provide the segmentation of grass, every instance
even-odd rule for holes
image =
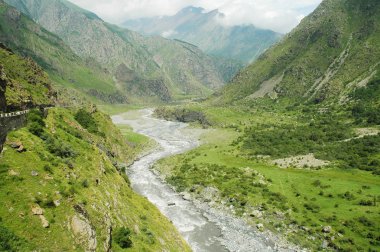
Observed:
[[[16,244],[17,251],[28,251],[43,246],[46,250],[82,251],[86,248],[86,244],[79,241],[69,228],[71,219],[76,213],[74,206],[80,203],[87,212],[89,220],[96,231],[98,249],[102,249],[106,241],[107,235],[107,229],[105,223],[105,213],[110,217],[113,230],[125,228],[131,231],[129,237],[132,242],[131,251],[155,251],[164,249],[170,251],[188,251],[189,247],[183,240],[174,227],[149,201],[133,192],[125,178],[115,163],[132,162],[137,153],[140,143],[145,142],[139,137],[125,132],[128,141],[134,141],[136,146],[130,146],[120,132],[104,114],[97,112],[91,114],[97,125],[97,133],[91,133],[84,129],[74,118],[76,110],[58,109],[49,109],[49,114],[45,121],[47,126],[41,137],[31,134],[26,127],[8,134],[8,141],[0,159],[0,197],[2,201],[0,208],[0,220],[1,233],[6,229],[7,236]],[[70,151],[77,154],[63,157],[57,152],[49,147],[46,136],[62,143],[55,147],[68,146]],[[38,204],[44,209],[44,215],[50,223],[50,227],[46,229],[42,227],[40,219],[32,214],[31,207]],[[18,141],[22,143],[27,151],[20,153],[10,147],[9,143]],[[122,250],[114,240],[112,246],[115,251]],[[54,205],[55,200],[60,200],[59,206]],[[36,171],[38,176],[32,176]]]
[[[216,108],[196,105],[192,109],[203,112],[215,127],[206,131],[202,138],[203,144],[198,148],[187,153],[162,160],[155,167],[165,175],[168,182],[175,186],[180,191],[189,191],[196,197],[202,198],[204,188],[209,187],[217,188],[220,196],[214,200],[228,209],[232,204],[234,214],[245,217],[251,224],[264,223],[266,228],[284,235],[291,241],[314,250],[320,250],[323,240],[328,241],[329,249],[346,251],[355,250],[376,250],[379,245],[380,231],[377,223],[380,223],[380,177],[358,169],[342,169],[334,162],[326,168],[312,169],[297,169],[293,168],[283,169],[270,164],[267,160],[255,155],[250,152],[253,147],[259,150],[265,150],[259,143],[245,148],[241,147],[247,133],[262,136],[268,131],[285,128],[290,125],[302,127],[308,119],[303,118],[306,114],[298,110],[284,111],[280,108],[273,110],[250,109],[246,107]],[[249,216],[255,209],[263,213],[261,218]],[[326,226],[332,226],[332,231],[326,234],[321,230]],[[351,128],[358,125],[348,124],[347,131],[351,133]],[[261,129],[253,130],[261,125],[266,125]],[[323,140],[328,144],[336,140]],[[372,158],[379,157],[376,151]],[[338,151],[334,150],[332,157]]]

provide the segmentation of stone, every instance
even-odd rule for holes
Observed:
[[[22,147],[22,143],[18,141],[17,142],[13,142],[9,144],[11,148],[18,149],[21,145]]]
[[[78,242],[86,244],[86,251],[96,251],[97,245],[96,233],[89,222],[84,216],[80,217],[76,215],[74,215],[70,223],[71,228]]]
[[[11,169],[11,170],[8,171],[8,175],[13,176],[17,176],[21,175],[17,172]]]
[[[48,228],[50,226],[48,221],[44,215],[39,215],[39,217],[42,223],[42,225],[44,228]]]
[[[43,209],[39,206],[37,205],[32,207],[32,211],[33,215],[43,215]]]
[[[191,195],[188,193],[182,193],[182,199],[187,201],[191,201]]]
[[[324,249],[328,248],[329,243],[327,242],[329,241],[325,240],[321,243],[323,244],[321,245],[323,249]]]
[[[250,215],[252,217],[261,218],[263,214],[262,213],[262,212],[258,210],[254,210]]]
[[[55,200],[54,203],[54,204],[57,208],[61,203],[60,200]]]
[[[257,229],[261,231],[264,229],[264,225],[262,223],[258,223],[256,226]]]
[[[323,232],[326,233],[330,233],[332,229],[331,226],[324,226],[322,229]]]
[[[17,152],[21,153],[26,151],[26,150],[23,145],[20,145],[18,149],[17,148]]]
[[[38,172],[33,170],[31,173],[32,176],[38,176],[40,174]]]

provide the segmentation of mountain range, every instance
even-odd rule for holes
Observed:
[[[149,18],[133,19],[124,21],[122,26],[135,31],[150,35],[160,35],[168,38],[182,40],[197,46],[209,55],[240,61],[246,64],[251,62],[272,45],[281,39],[282,35],[273,31],[258,28],[252,25],[235,25],[231,26],[223,24],[224,14],[217,10],[207,12],[204,8],[190,6],[181,10],[176,14],[172,16],[164,16]]]
[[[211,94],[214,90],[219,88],[234,75],[238,69],[233,63],[220,64],[193,45],[180,41],[175,41],[156,36],[152,37],[146,37],[134,32],[106,23],[94,14],[80,8],[65,0],[55,0],[51,1],[43,0],[6,0],[7,3],[18,9],[17,11],[2,3],[3,13],[3,29],[2,36],[9,47],[33,58],[38,62],[57,79],[61,76],[65,76],[61,82],[70,86],[82,88],[88,94],[109,102],[118,103],[122,102],[161,101],[167,102],[174,99],[204,96]],[[19,24],[24,28],[20,33],[13,32]],[[94,84],[89,86],[88,81],[95,78]],[[44,48],[49,43],[51,50]],[[62,61],[58,58],[67,58]]]

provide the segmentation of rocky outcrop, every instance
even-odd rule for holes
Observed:
[[[163,118],[167,120],[176,121],[187,123],[192,122],[196,122],[200,123],[203,127],[207,127],[211,125],[211,124],[207,119],[205,115],[201,112],[192,110],[179,108],[177,109],[161,108],[157,108],[155,111],[155,115],[160,118]]]
[[[2,65],[0,65],[0,112],[5,112],[6,110],[6,99],[5,95],[7,82],[6,81],[6,76]]]
[[[77,243],[81,245],[85,248],[86,251],[96,251],[97,245],[96,232],[94,228],[89,219],[89,216],[87,212],[83,206],[79,205],[75,205],[74,208],[76,210],[76,214],[71,218],[70,223],[70,228],[75,236]]]

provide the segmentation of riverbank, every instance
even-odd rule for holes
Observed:
[[[226,211],[212,207],[203,201],[187,198],[176,192],[162,180],[158,174],[154,172],[151,168],[154,163],[160,159],[188,151],[199,146],[199,138],[203,130],[186,128],[187,124],[177,122],[173,122],[152,118],[153,110],[142,110],[139,117],[136,112],[128,113],[111,117],[114,123],[118,125],[128,124],[134,128],[135,132],[149,137],[156,141],[161,147],[137,160],[128,170],[129,179],[134,190],[145,197],[159,208],[161,212],[170,219],[190,245],[194,251],[221,251],[225,250],[232,251],[291,251],[296,249],[269,232],[261,232],[256,228],[239,218],[237,218]]]

